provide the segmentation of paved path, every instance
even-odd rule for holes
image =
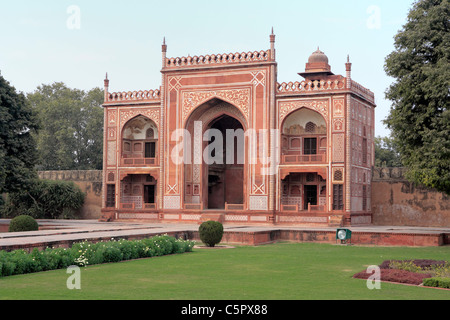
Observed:
[[[199,224],[161,223],[127,222],[100,222],[96,220],[38,220],[39,225],[47,229],[38,231],[7,233],[9,232],[0,233],[0,248],[19,246],[23,246],[28,244],[37,246],[41,243],[73,242],[94,239],[103,239],[124,237],[131,236],[151,236],[159,234],[192,231],[198,231]],[[433,234],[450,233],[450,228],[435,228],[392,226],[363,226],[359,227],[349,227],[354,232],[395,233],[424,234]],[[273,230],[315,230],[334,231],[337,227],[312,227],[264,226],[234,225],[224,225],[225,231],[242,232],[253,232]],[[0,224],[9,223],[9,220],[4,219],[0,219]]]

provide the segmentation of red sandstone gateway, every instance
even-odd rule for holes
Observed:
[[[270,50],[261,51],[176,58],[166,58],[167,47],[164,40],[162,47],[162,86],[156,90],[109,93],[109,80],[105,78],[104,160],[102,220],[140,219],[171,222],[199,222],[213,218],[226,223],[311,225],[358,225],[371,223],[371,169],[374,164],[374,94],[351,79],[351,64],[347,58],[345,77],[332,72],[326,55],[318,49],[309,58],[304,72],[298,74],[304,79],[287,83],[277,83],[277,63],[275,57],[275,34],[270,34]],[[235,136],[225,143],[216,137],[227,137],[228,132],[244,132],[243,138]],[[240,154],[244,161],[214,161],[219,155],[224,159],[235,159]],[[175,155],[191,161],[173,161]],[[219,133],[213,139],[210,132]]]

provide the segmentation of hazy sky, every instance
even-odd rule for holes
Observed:
[[[299,81],[303,79],[296,73],[303,71],[309,55],[319,47],[328,57],[333,73],[344,75],[347,53],[352,63],[352,78],[375,93],[377,105],[376,114],[376,135],[389,135],[388,131],[381,122],[389,112],[390,102],[385,100],[384,92],[393,80],[386,76],[383,68],[385,58],[393,49],[394,36],[404,25],[413,0],[322,0],[318,1],[290,0],[269,1],[265,0],[191,0],[187,1],[97,0],[92,1],[76,0],[20,0],[14,1],[0,0],[0,73],[19,91],[32,92],[40,85],[60,81],[73,88],[88,90],[95,87],[103,87],[104,75],[108,72],[110,83],[110,91],[129,91],[160,88],[161,80],[161,44],[164,36],[168,47],[167,57],[174,57],[267,50],[270,46],[269,35],[273,26],[275,32],[278,68],[278,82]]]

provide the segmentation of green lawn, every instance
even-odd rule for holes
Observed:
[[[194,249],[193,253],[188,253],[109,264],[89,266],[81,269],[81,290],[70,290],[65,286],[69,275],[65,270],[59,270],[0,278],[0,299],[131,299],[196,300],[200,299],[229,300],[254,300],[354,299],[450,299],[450,291],[386,283],[382,283],[380,290],[369,290],[366,286],[366,281],[351,278],[354,273],[364,270],[370,265],[377,265],[388,259],[427,259],[450,260],[450,247],[416,248],[394,247],[366,247],[303,243],[279,243],[277,244],[254,247],[243,246],[232,249]]]

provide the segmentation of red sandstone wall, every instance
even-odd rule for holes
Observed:
[[[373,224],[378,225],[409,226],[450,227],[450,197],[443,193],[415,186],[403,178],[403,169],[399,168],[374,168],[372,188],[372,202]]]
[[[99,219],[101,215],[101,205],[102,197],[101,199],[102,183],[102,171],[90,170],[92,171],[43,171],[39,172],[40,179],[73,181],[85,194],[85,201],[82,209],[81,216],[82,219]]]

